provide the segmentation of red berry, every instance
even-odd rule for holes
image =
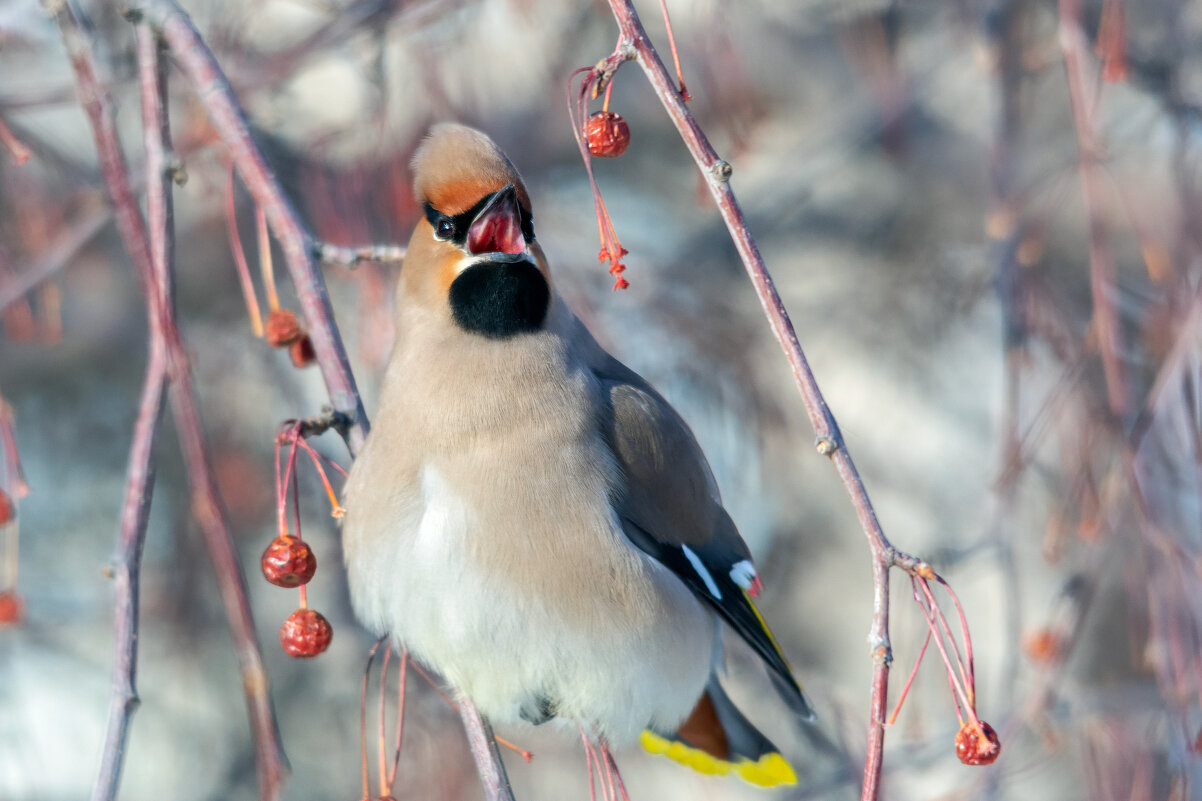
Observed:
[[[316,359],[315,351],[311,339],[308,334],[303,334],[289,344],[289,355],[295,367],[301,368],[309,366]]]
[[[14,519],[15,515],[15,509],[9,496],[2,490],[0,490],[0,525],[6,524]]]
[[[303,335],[303,331],[294,313],[284,309],[276,309],[270,313],[266,322],[264,332],[265,339],[272,347],[281,348],[291,344]]]
[[[23,617],[24,603],[15,590],[0,592],[0,627],[20,624]]]
[[[997,732],[987,723],[981,720],[979,729],[970,721],[964,724],[956,736],[955,740],[956,754],[963,764],[976,766],[992,764],[998,758],[1001,748]]]
[[[629,145],[630,133],[627,123],[619,114],[603,111],[595,113],[588,118],[585,132],[590,153],[595,157],[613,158],[622,155]]]
[[[316,568],[316,558],[307,543],[289,535],[275,538],[265,550],[261,559],[261,568],[266,580],[278,586],[288,588],[296,587],[308,583],[313,576]]]
[[[312,658],[322,653],[329,648],[332,637],[332,628],[329,622],[319,613],[311,609],[303,608],[295,611],[289,616],[280,629],[280,639],[283,649],[293,658]]]

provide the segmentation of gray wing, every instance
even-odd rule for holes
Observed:
[[[779,647],[751,598],[760,588],[747,547],[721,503],[714,478],[693,433],[676,411],[638,375],[610,357],[593,370],[602,387],[604,400],[601,424],[625,481],[615,505],[626,534],[635,545],[674,572],[697,596],[715,610],[765,660],[779,694],[798,714],[812,719],[812,712]]]

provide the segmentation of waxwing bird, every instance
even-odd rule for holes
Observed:
[[[397,294],[397,341],[384,378],[373,430],[351,472],[345,490],[344,546],[353,608],[369,630],[392,636],[410,655],[438,671],[496,725],[523,721],[585,731],[604,745],[619,746],[635,741],[706,773],[735,773],[760,786],[793,783],[795,774],[774,746],[738,710],[719,685],[722,622],[732,629],[762,658],[781,697],[798,716],[812,717],[809,705],[752,599],[761,587],[747,547],[724,509],[707,462],[687,424],[649,384],[602,349],[555,291],[546,258],[535,236],[530,200],[523,181],[505,155],[482,133],[458,124],[435,125],[414,158],[415,192],[425,211],[409,242]]]

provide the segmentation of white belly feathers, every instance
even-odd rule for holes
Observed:
[[[616,745],[631,742],[647,726],[670,732],[688,715],[706,683],[714,634],[712,617],[674,575],[629,543],[610,508],[604,486],[598,486],[592,503],[582,515],[579,497],[556,485],[555,470],[514,486],[462,487],[455,481],[460,466],[452,459],[422,466],[407,513],[379,552],[347,560],[353,589],[384,580],[393,583],[392,608],[367,610],[354,596],[356,610],[364,621],[377,621],[419,660],[440,670],[448,681],[466,693],[488,719],[500,724],[518,722],[520,711],[546,701],[560,723],[590,727]],[[511,537],[505,551],[518,554],[519,564],[498,565],[490,546]],[[558,538],[562,526],[586,527],[585,537]],[[576,556],[582,539],[590,544],[586,558]]]

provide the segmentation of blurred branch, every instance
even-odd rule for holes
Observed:
[[[48,249],[35,263],[24,268],[10,279],[0,282],[0,312],[55,274],[103,229],[113,215],[110,209],[102,206],[90,209],[54,237]]]
[[[1100,192],[1098,165],[1103,146],[1094,128],[1094,106],[1099,96],[1099,74],[1088,69],[1090,59],[1088,43],[1081,26],[1081,0],[1059,0],[1059,39],[1063,55],[1079,152],[1079,168],[1088,219],[1090,271],[1098,349],[1101,355],[1111,412],[1122,422],[1127,410],[1119,326],[1114,295],[1116,290],[1113,255]]]
[[[343,267],[347,269],[354,269],[364,262],[395,263],[404,262],[406,247],[394,245],[382,245],[378,244],[358,247],[346,247],[325,243],[317,243],[315,247],[315,256],[324,263]]]
[[[0,143],[9,153],[11,161],[18,166],[27,162],[32,154],[30,148],[19,139],[4,122],[3,118],[0,118]]]
[[[154,170],[148,183],[149,234],[131,186],[107,91],[96,78],[92,53],[70,5],[54,8],[78,82],[81,101],[91,123],[103,174],[121,233],[144,287],[152,331],[151,359],[130,461],[130,474],[120,537],[121,564],[118,585],[118,650],[113,704],[100,774],[92,796],[96,800],[115,798],[130,714],[136,703],[134,683],[137,631],[137,575],[149,493],[149,459],[156,419],[161,416],[162,381],[169,377],[176,426],[193,490],[193,511],[205,535],[239,659],[258,759],[262,799],[278,799],[283,769],[283,757],[243,577],[217,492],[189,373],[186,353],[180,340],[171,299],[172,216],[165,154],[167,126],[158,45],[151,31],[139,39],[140,74],[146,125],[148,168]]]

